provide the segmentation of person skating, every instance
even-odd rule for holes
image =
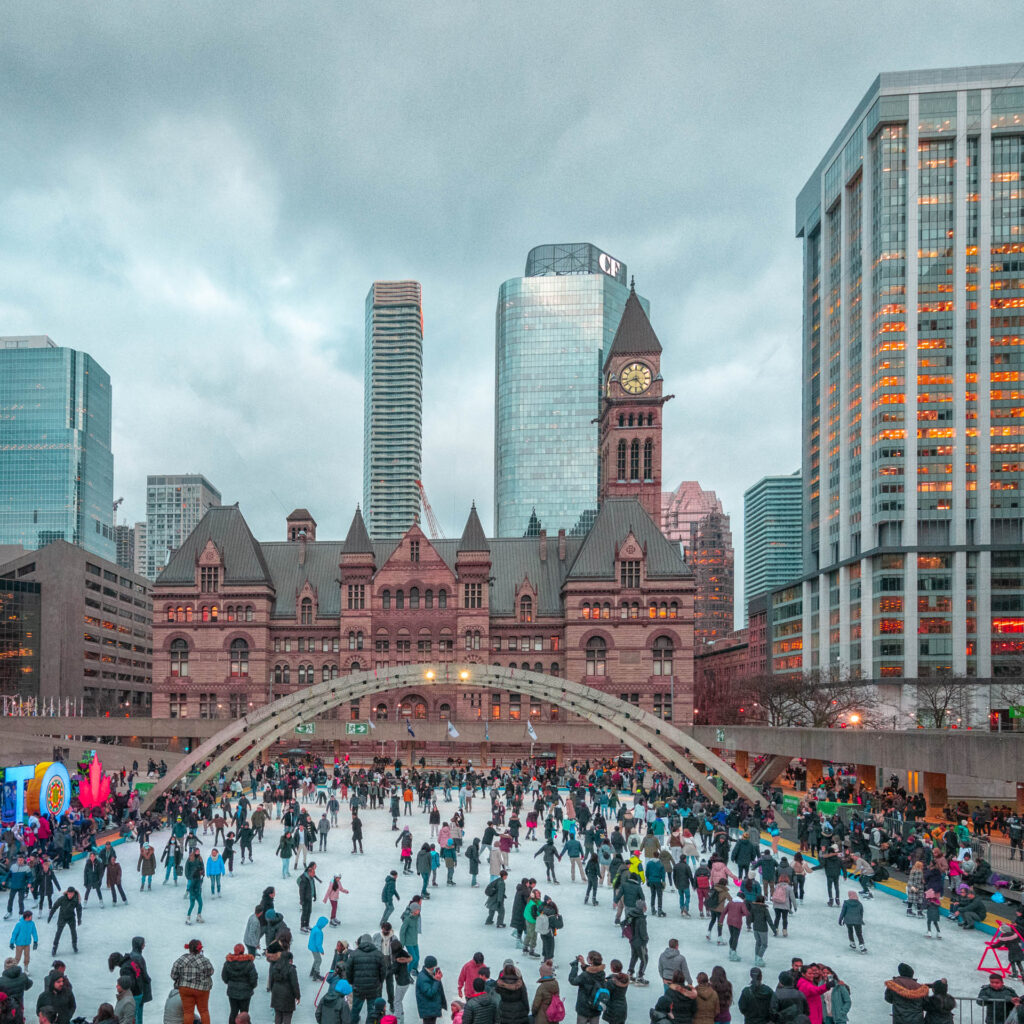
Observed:
[[[189,901],[186,918],[186,925],[192,925],[192,911],[197,908],[197,923],[205,923],[202,916],[203,904],[203,884],[204,876],[202,860],[198,850],[194,850],[192,855],[186,863],[186,896]]]
[[[269,973],[269,979],[271,995],[271,1007],[275,1012],[275,1024],[291,1024],[292,1015],[301,1001],[301,992],[296,969],[293,962],[293,957],[291,951],[284,951],[276,962],[272,964]]]
[[[442,980],[443,975],[434,956],[428,955],[424,960],[423,969],[418,974],[415,985],[415,994],[417,1009],[423,1024],[434,1024],[447,1006]]]
[[[116,906],[119,894],[123,903],[128,903],[122,884],[122,868],[113,850],[111,850],[106,863],[105,876],[106,885],[110,892],[112,904]]]
[[[546,872],[546,880],[554,884],[559,884],[556,874],[555,867],[555,860],[562,860],[556,849],[553,840],[549,838],[534,854],[534,858],[539,856],[542,857]]]
[[[771,988],[763,983],[761,970],[757,967],[752,967],[749,972],[750,984],[743,989],[738,1000],[738,1008],[743,1017],[743,1024],[767,1024],[771,1021],[770,1008],[773,992]]]
[[[316,980],[324,980],[321,971],[321,963],[324,952],[324,928],[328,926],[328,919],[322,915],[310,931],[307,946],[312,955],[312,965],[310,973],[310,977]]]
[[[31,950],[38,949],[38,934],[32,910],[25,910],[12,931],[10,942],[10,948],[15,951],[14,963],[18,964],[23,958],[25,971],[28,972]]]
[[[70,930],[73,952],[78,953],[77,927],[82,921],[82,905],[80,897],[75,887],[69,887],[56,902],[51,909],[47,918],[48,924],[57,913],[58,919],[57,928],[53,941],[51,955],[56,956],[60,938],[66,926]]]
[[[506,886],[507,872],[502,871],[498,877],[490,882],[485,888],[486,903],[485,904],[488,914],[485,925],[490,925],[494,923],[495,914],[497,914],[497,928],[505,928],[504,920],[505,912]]]
[[[395,903],[400,897],[397,891],[397,878],[399,873],[395,870],[391,870],[385,880],[381,895],[381,900],[385,907],[380,920],[381,925],[387,922],[394,910]],[[340,886],[340,876],[335,877]],[[332,924],[335,923],[332,915]]]
[[[677,972],[679,972],[687,985],[692,985],[692,977],[685,957],[679,949],[679,940],[675,938],[670,938],[666,949],[661,953],[658,963],[658,973],[666,989],[672,984]]]
[[[885,981],[884,1001],[892,1006],[892,1024],[921,1024],[924,1012],[924,1000],[929,996],[929,988],[915,980],[913,967],[902,962],[898,966],[896,976]]]
[[[644,976],[648,962],[648,950],[649,936],[645,904],[640,902],[626,910],[624,932],[628,936],[630,955],[628,974],[631,981],[641,986],[650,984]]]
[[[738,943],[743,930],[744,922],[750,920],[751,913],[744,899],[737,899],[729,902],[723,916],[729,931],[729,961],[739,961]]]
[[[90,892],[95,890],[101,908],[103,907],[102,886],[104,875],[104,864],[99,860],[94,852],[90,852],[86,860],[83,870],[84,890],[83,906],[87,905]]]
[[[222,880],[225,873],[225,863],[218,850],[214,847],[206,861],[205,872],[211,883],[211,888],[210,892],[211,898],[219,898],[221,894],[221,890]]]
[[[230,1009],[228,1024],[234,1024],[239,1012],[248,1011],[252,996],[258,984],[258,974],[252,953],[247,953],[243,944],[236,944],[232,953],[227,955],[221,971],[221,979],[225,984]]]
[[[134,993],[135,999],[135,1016],[136,1024],[143,1024],[144,1012],[144,1006],[153,1000],[152,989],[152,979],[148,972],[148,966],[143,951],[145,947],[145,937],[135,935],[132,939],[132,948],[128,957],[138,981],[138,992]]]
[[[297,881],[297,885],[300,902],[300,931],[305,934],[309,934],[312,906],[316,898],[316,882],[322,882],[316,874],[317,863],[313,861],[305,868]]]
[[[839,926],[846,924],[850,949],[857,949],[859,944],[860,953],[867,953],[867,948],[864,941],[863,931],[864,919],[864,906],[859,900],[857,891],[849,889],[847,898],[843,903],[838,920]]]

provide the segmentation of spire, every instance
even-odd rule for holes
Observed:
[[[342,547],[342,554],[374,554],[373,548],[358,504],[345,541]]]
[[[536,512],[535,506],[532,510],[530,518],[525,532],[523,537],[539,537],[542,529],[542,524]]]
[[[476,509],[474,501],[456,552],[469,551],[489,551],[489,547]]]
[[[638,298],[632,284],[613,342],[605,360],[605,369],[614,357],[626,355],[653,355],[661,353],[662,347]]]

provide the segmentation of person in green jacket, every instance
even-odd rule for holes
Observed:
[[[850,1010],[852,1003],[850,990],[846,983],[839,979],[831,970],[829,973],[832,986],[824,997],[826,1009],[825,1024],[848,1024]]]
[[[279,842],[276,853],[281,858],[282,866],[282,878],[290,877],[290,859],[297,846],[290,833],[285,832],[282,836]]]

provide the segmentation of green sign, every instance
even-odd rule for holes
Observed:
[[[721,743],[725,743],[725,730],[721,728],[716,728],[716,742]]]
[[[295,733],[301,735],[313,735],[315,730],[315,723],[308,723],[304,724],[301,724],[295,727]]]
[[[799,811],[799,807],[800,801],[799,797],[791,795],[783,795],[783,810],[787,812],[795,813]]]
[[[1024,718],[1024,706],[1010,706],[1009,711],[1009,718]]]
[[[369,725],[365,722],[350,722],[352,721],[346,723],[345,731],[346,735],[366,735],[369,731]]]

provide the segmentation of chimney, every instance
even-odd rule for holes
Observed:
[[[558,556],[560,561],[565,561],[566,555],[566,537],[565,528],[558,530]]]
[[[539,534],[539,557],[542,562],[546,561],[547,557],[547,535],[546,530],[542,529]]]
[[[299,546],[299,553],[298,562],[301,567],[305,564],[307,548],[307,537],[306,532],[303,528],[298,534]]]

